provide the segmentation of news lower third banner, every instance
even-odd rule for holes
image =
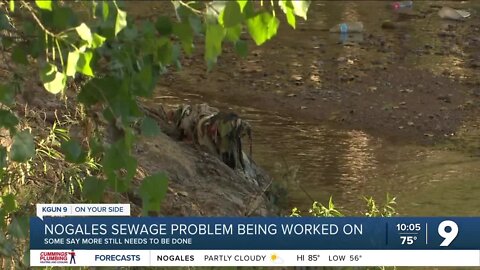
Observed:
[[[218,217],[129,217],[129,209],[104,209],[104,216],[78,216],[73,209],[63,206],[62,217],[53,217],[37,212],[37,217],[32,217],[30,224],[30,254],[31,266],[235,266],[480,266],[480,218],[466,217],[371,218],[365,217],[319,218],[308,217],[260,218]]]

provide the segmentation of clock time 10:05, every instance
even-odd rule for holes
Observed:
[[[397,230],[397,231],[402,232],[408,231],[409,232],[419,232],[421,229],[421,224],[417,223],[407,223],[409,224],[403,223],[398,223],[400,224],[396,224]]]

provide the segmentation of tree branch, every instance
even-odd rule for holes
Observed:
[[[41,29],[46,33],[54,38],[56,38],[56,35],[50,31],[45,27],[37,16],[34,9],[26,2],[23,0],[21,2],[30,13],[31,14],[33,18]]]

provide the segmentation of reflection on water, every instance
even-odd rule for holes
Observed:
[[[255,144],[256,154],[255,159],[278,178],[285,174],[275,169],[275,162],[281,156],[287,164],[300,166],[296,176],[302,189],[290,183],[290,200],[291,206],[309,207],[311,197],[325,203],[331,195],[337,203],[348,213],[354,214],[365,208],[362,196],[372,196],[378,200],[384,200],[387,193],[397,196],[399,202],[398,211],[404,215],[480,215],[480,201],[477,196],[480,192],[480,158],[473,158],[461,153],[417,147],[408,147],[390,146],[359,131],[339,131],[304,123],[295,123],[284,120],[276,123],[267,120],[254,123],[256,139]]]
[[[383,201],[387,193],[395,195],[398,201],[397,210],[403,215],[421,215],[425,216],[452,215],[480,215],[480,159],[461,152],[427,148],[416,146],[400,146],[390,145],[361,131],[338,130],[317,124],[299,122],[289,118],[251,108],[232,106],[227,106],[219,101],[211,101],[210,104],[221,109],[232,109],[240,114],[252,124],[254,132],[253,141],[253,159],[275,177],[276,181],[284,181],[289,187],[289,205],[293,207],[308,208],[313,198],[325,204],[332,195],[335,201],[347,214],[358,214],[366,209],[362,196],[372,196],[379,201]],[[203,101],[203,96],[184,93],[176,96],[164,89],[164,95],[155,100],[164,104],[199,103]],[[297,169],[295,179],[287,178],[289,168],[291,172]]]

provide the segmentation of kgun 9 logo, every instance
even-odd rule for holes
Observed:
[[[453,221],[449,220],[445,220],[440,223],[438,227],[438,234],[444,239],[440,246],[449,246],[452,242],[457,236],[459,231],[458,225]]]

